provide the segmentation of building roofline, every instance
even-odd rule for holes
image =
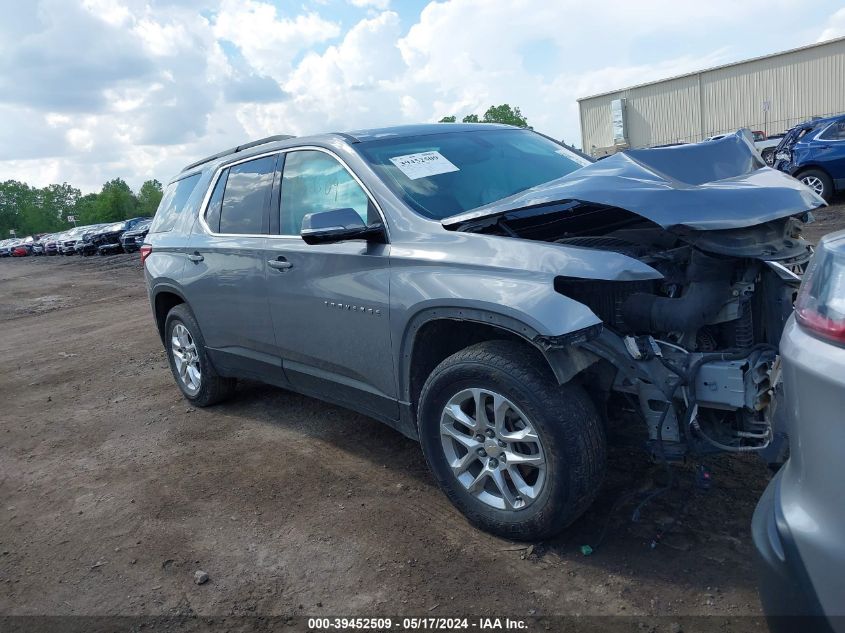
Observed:
[[[795,48],[719,65],[699,70],[641,83],[617,89],[611,90],[582,97],[576,99],[577,103],[595,98],[662,83],[674,80],[697,75],[730,67],[763,60],[836,43],[845,41],[845,36],[836,38]]]

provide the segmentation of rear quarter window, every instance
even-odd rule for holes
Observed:
[[[831,124],[819,137],[820,140],[845,140],[845,119],[838,121]]]
[[[167,232],[173,229],[187,202],[200,180],[200,174],[193,175],[171,183],[167,187],[149,230],[150,233],[156,233]]]

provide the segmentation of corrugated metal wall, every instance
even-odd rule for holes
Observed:
[[[629,146],[644,147],[681,141],[694,142],[712,135],[746,127],[771,134],[784,131],[793,125],[814,115],[821,116],[845,112],[845,38],[811,47],[606,94],[579,100],[583,149],[588,152],[613,145],[610,102],[620,97],[626,100],[626,124]],[[764,112],[763,101],[770,103],[770,111]]]

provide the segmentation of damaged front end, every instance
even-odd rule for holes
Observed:
[[[801,238],[802,225],[824,201],[795,180],[767,167],[743,133],[713,143],[628,152],[584,168],[566,177],[444,222],[446,228],[551,242],[583,251],[585,259],[612,252],[641,261],[659,273],[654,280],[620,281],[586,280],[561,274],[555,279],[554,290],[587,306],[604,324],[600,335],[576,345],[577,370],[598,401],[608,403],[617,398],[634,401],[646,423],[653,453],[669,459],[715,451],[767,451],[767,459],[775,462],[773,393],[777,380],[777,346],[812,247]]]

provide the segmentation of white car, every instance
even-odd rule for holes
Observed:
[[[774,162],[776,149],[784,135],[783,133],[770,136],[767,137],[765,133],[761,131],[750,131],[755,146],[761,154],[767,165],[772,166]],[[702,142],[718,140],[736,133],[732,131],[718,134],[705,138]]]

